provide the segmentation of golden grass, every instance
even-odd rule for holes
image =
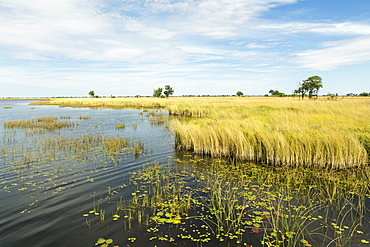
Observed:
[[[166,99],[148,98],[58,98],[56,99],[50,99],[50,100],[31,103],[31,105],[58,105],[64,107],[80,107],[101,108],[119,108],[117,109],[124,108],[163,108],[168,105]]]
[[[55,121],[58,119],[55,117],[39,117],[35,119],[25,120],[8,121],[4,123],[4,127],[7,128],[14,128],[31,129],[34,131],[38,129],[41,130],[52,130],[59,129],[67,127],[73,127],[74,123],[73,122],[65,121]]]
[[[172,123],[177,147],[192,150],[197,153],[209,154],[213,156],[229,156],[247,160],[255,160],[277,165],[294,166],[325,167],[331,169],[344,168],[368,164],[370,149],[370,97],[345,97],[335,101],[322,98],[315,100],[302,100],[298,98],[254,97],[208,97],[178,98],[172,97],[168,99],[148,98],[91,99],[54,99],[47,103],[64,106],[109,107],[119,108],[134,107],[167,109],[173,115],[184,116],[193,118],[179,118]]]

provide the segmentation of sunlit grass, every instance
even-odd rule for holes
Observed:
[[[31,129],[37,132],[37,129],[44,130],[52,130],[64,128],[69,127],[73,127],[74,123],[73,122],[65,121],[57,121],[57,117],[37,117],[39,118],[28,120],[24,120],[8,121],[4,123],[4,127],[7,128],[14,128]]]
[[[122,129],[126,127],[126,125],[122,123],[121,124],[117,124],[115,127],[115,128],[120,129]]]
[[[201,97],[197,98],[171,98],[167,99],[145,98],[89,99],[52,99],[48,104],[79,107],[148,108],[167,109],[171,115],[183,116],[192,118],[180,118],[173,122],[172,127],[178,148],[191,150],[197,153],[208,154],[215,156],[233,157],[242,160],[255,160],[275,165],[292,166],[325,167],[329,169],[338,169],[368,164],[370,149],[370,99],[366,97],[346,97],[336,101],[320,98],[316,100],[302,100],[298,98],[254,97]],[[151,123],[156,123],[166,121],[160,117],[151,119]]]

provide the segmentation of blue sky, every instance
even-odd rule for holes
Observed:
[[[169,84],[175,89],[175,95],[231,95],[240,90],[247,95],[264,95],[271,89],[291,93],[303,79],[313,75],[322,76],[324,87],[319,94],[334,93],[342,94],[370,92],[370,0],[364,0],[210,0],[37,0],[0,0],[0,97],[15,96],[86,96],[91,89],[100,96],[121,95],[152,95],[154,89]]]

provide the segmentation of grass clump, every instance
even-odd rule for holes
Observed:
[[[38,118],[29,120],[25,120],[9,121],[5,122],[4,125],[5,128],[14,128],[31,129],[35,131],[38,130],[50,130],[48,131],[69,127],[73,127],[74,123],[73,122],[65,121],[57,121],[57,117],[40,117]]]
[[[126,127],[126,125],[122,123],[120,124],[118,124],[114,127],[117,129],[122,129]]]
[[[79,119],[83,120],[87,120],[91,118],[90,116],[86,115],[83,115],[79,116]]]

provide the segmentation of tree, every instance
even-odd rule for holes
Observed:
[[[308,97],[311,98],[314,96],[318,96],[319,89],[322,88],[323,88],[322,82],[322,78],[319,76],[312,76],[307,79],[302,81],[303,82],[298,90],[301,91],[302,95],[302,99],[307,91],[308,94]]]
[[[172,87],[169,86],[171,85],[165,85],[165,91],[163,92],[167,98],[168,97],[170,96],[168,95],[173,95],[174,91]]]
[[[363,92],[358,95],[360,96],[370,96],[370,93],[364,92]]]
[[[294,90],[294,94],[297,94],[302,96],[302,100],[304,97],[306,92],[305,91],[303,88],[301,83],[299,83],[299,85],[298,89]]]
[[[91,91],[88,93],[90,97],[95,97],[95,92],[93,91]]]
[[[270,96],[275,96],[282,97],[287,96],[282,92],[277,91],[279,90],[272,90],[272,89],[268,92],[272,95]]]
[[[243,92],[239,91],[237,91],[236,94],[238,96],[243,96]]]
[[[162,95],[163,88],[157,88],[159,89],[154,89],[153,94],[154,97],[161,97]]]

